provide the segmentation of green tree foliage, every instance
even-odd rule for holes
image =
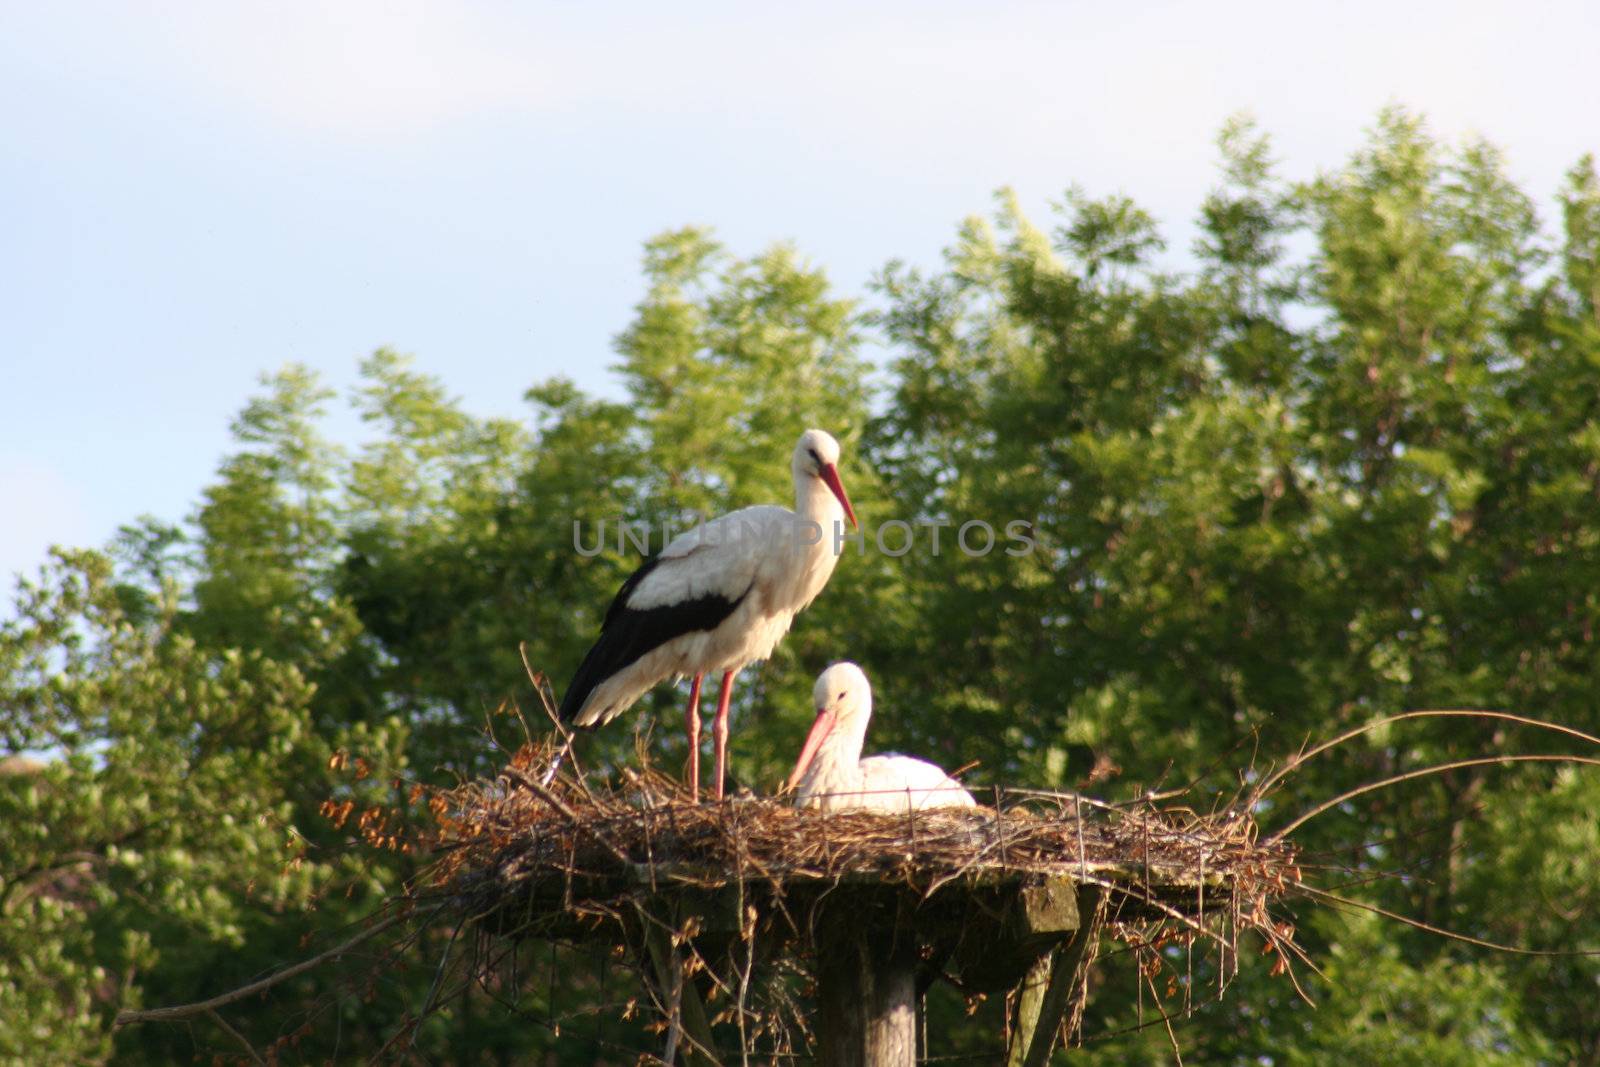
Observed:
[[[229,1049],[220,1029],[109,1031],[115,1006],[195,999],[297,957],[302,933],[356,921],[417,859],[357,849],[317,811],[329,797],[396,803],[407,784],[491,771],[522,737],[512,706],[543,728],[517,649],[560,686],[587,646],[615,587],[639,560],[617,523],[684,529],[695,515],[789,496],[786,455],[805,425],[834,430],[868,534],[769,665],[747,673],[734,716],[733,775],[759,789],[777,784],[808,721],[809,679],[846,654],[867,666],[879,695],[874,744],[977,767],[970,781],[1090,789],[1115,797],[1192,782],[1203,805],[1298,746],[1412,707],[1495,706],[1600,732],[1593,698],[1600,577],[1600,178],[1585,158],[1558,190],[1559,222],[1546,228],[1489,145],[1441,146],[1416,116],[1390,109],[1345,166],[1298,185],[1279,176],[1267,138],[1244,120],[1222,130],[1220,182],[1202,202],[1191,270],[1166,270],[1159,224],[1130,200],[1070,190],[1041,225],[1006,191],[988,216],[965,221],[938,265],[889,264],[864,299],[845,298],[789,247],[740,259],[703,230],[670,231],[645,245],[646,292],[617,342],[620,397],[590,398],[562,379],[534,385],[526,422],[476,418],[394,352],[375,353],[351,399],[372,433],[348,453],[318,436],[328,392],[302,368],[276,374],[234,424],[238,443],[188,524],[131,526],[108,556],[66,552],[24,587],[0,639],[1,755],[31,756],[0,769],[0,1055],[153,1062]],[[1350,870],[1352,901],[1549,955],[1498,955],[1359,912],[1303,907],[1298,935],[1326,976],[1302,976],[1314,1009],[1286,981],[1247,964],[1226,1001],[1201,1007],[1175,1031],[1188,1063],[1567,1063],[1600,1057],[1594,998],[1600,962],[1562,950],[1600,947],[1600,776],[1581,768],[1512,764],[1463,768],[1352,799],[1302,828],[1309,869]],[[1571,749],[1522,727],[1432,718],[1376,729],[1307,765],[1260,814],[1269,827],[1359,784],[1448,759]],[[237,1028],[262,1046],[309,1023],[297,1052],[309,1060],[372,1053],[426,997],[432,974],[392,974],[368,999],[311,980],[234,1009]],[[600,1045],[528,1024],[556,1009],[531,986],[520,1019],[485,999],[463,998],[418,1035],[418,1048],[438,1062],[593,1062]],[[1166,1029],[1143,1028],[1138,975],[1109,958],[1098,969],[1083,1059],[1106,1064],[1168,1060]],[[680,692],[664,686],[631,715],[667,766],[681,760]],[[990,1019],[939,993],[930,1030],[981,1056]],[[634,740],[622,722],[585,743],[586,761],[628,757]],[[359,752],[378,773],[356,782],[327,768],[334,751]],[[1199,958],[1178,984],[1203,1002],[1218,976]]]
[[[314,687],[299,667],[238,647],[214,652],[180,630],[175,602],[163,594],[152,619],[136,624],[121,607],[109,560],[95,553],[63,553],[20,595],[19,617],[0,633],[0,702],[7,710],[0,741],[7,752],[42,751],[42,761],[14,757],[0,777],[0,820],[5,872],[0,887],[0,993],[7,1006],[0,1028],[0,1055],[12,1062],[91,1062],[111,1052],[106,1009],[182,997],[213,983],[244,982],[260,965],[261,953],[290,952],[308,900],[343,864],[294,864],[293,822],[297,784],[327,760],[328,741],[311,728]],[[174,1034],[134,1034],[132,1044],[169,1048]]]

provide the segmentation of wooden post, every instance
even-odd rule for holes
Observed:
[[[1051,878],[1036,886],[1026,887],[1019,894],[1009,927],[1019,948],[1039,945],[1039,952],[1018,987],[1007,1051],[1006,1067],[1025,1067],[1043,1031],[1051,1035],[1045,1044],[1045,1056],[1066,1004],[1061,995],[1071,982],[1057,976],[1073,945],[1084,945],[1089,934],[1079,900],[1082,891],[1068,878]],[[1047,947],[1046,939],[1053,941],[1054,947]]]
[[[1027,1053],[1037,1028],[1041,1009],[1052,972],[1052,961],[1055,954],[1051,952],[1040,956],[1028,972],[1017,992],[1016,1010],[1012,1023],[1006,1061],[1007,1067],[1023,1067]]]
[[[819,1062],[835,1067],[915,1067],[917,953],[910,932],[898,930],[892,908],[875,907],[861,895],[851,894],[839,900],[830,900],[817,919],[815,934],[818,964],[819,1034]]]
[[[1043,1067],[1079,985],[1075,978],[1098,933],[1100,891],[1063,876],[1032,876],[979,885],[949,886],[932,898],[907,886],[865,877],[822,885],[795,880],[781,913],[767,908],[772,923],[761,936],[766,956],[802,939],[816,958],[817,1063],[841,1067],[915,1067],[918,981],[933,978],[948,961],[955,964],[965,989],[992,992],[1022,986],[1004,1062],[1010,1067]],[[716,1045],[706,1005],[687,970],[685,954],[697,947],[709,966],[721,961],[742,933],[739,916],[750,906],[745,887],[725,886],[706,890],[677,887],[636,903],[638,927],[627,921],[627,940],[640,948],[668,1022],[662,1059],[676,1067],[706,1067],[730,1061]],[[677,946],[672,931],[695,930],[694,945]]]
[[[1063,1019],[1077,989],[1085,959],[1093,959],[1102,924],[1104,893],[1099,887],[1085,886],[1079,890],[1079,927],[1071,940],[1062,945],[1052,954],[1048,984],[1041,996],[1030,1039],[1026,1043],[1026,1054],[1022,1061],[1023,1067],[1046,1067]]]

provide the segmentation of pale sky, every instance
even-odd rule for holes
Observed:
[[[360,357],[382,344],[415,354],[478,414],[521,415],[524,389],[557,372],[609,391],[610,345],[640,294],[639,243],[664,228],[709,223],[740,253],[790,239],[851,293],[891,256],[931,263],[965,214],[987,210],[994,188],[1011,184],[1035,210],[1075,182],[1095,194],[1126,192],[1158,216],[1180,257],[1198,204],[1214,180],[1214,133],[1231,113],[1248,110],[1273,137],[1287,177],[1305,178],[1344,159],[1385,102],[1418,109],[1445,139],[1479,133],[1507,149],[1514,175],[1547,206],[1562,172],[1585,151],[1600,151],[1600,2],[1096,3],[661,4],[324,2],[106,4],[0,0],[0,577],[38,565],[48,543],[99,544],[139,513],[184,518],[228,445],[226,426],[264,371],[299,360],[346,386]]]

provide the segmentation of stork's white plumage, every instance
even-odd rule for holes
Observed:
[[[690,746],[689,777],[692,792],[698,796],[699,698],[703,675],[721,672],[722,682],[714,725],[716,797],[723,794],[728,708],[735,674],[749,663],[767,658],[799,612],[819,594],[837,564],[843,520],[857,521],[837,472],[840,447],[830,434],[813,428],[802,434],[791,458],[796,510],[770,505],[750,507],[722,516],[678,537],[628,577],[606,614],[599,637],[570,682],[559,710],[562,721],[581,728],[594,728],[616,717],[662,680],[686,676],[692,679],[686,723]]]
[[[950,807],[976,807],[975,798],[937,766],[922,760],[894,754],[860,758],[872,709],[871,686],[864,672],[855,664],[846,662],[832,665],[819,676],[812,695],[818,713],[786,788],[798,787],[797,805],[825,810],[860,809],[901,812]]]

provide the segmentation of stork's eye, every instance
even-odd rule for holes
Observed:
[[[838,692],[836,699],[841,700],[845,699],[845,694],[842,690],[839,694]]]
[[[814,448],[810,448],[808,451],[810,457],[819,469],[824,466],[823,462],[818,453]]]

